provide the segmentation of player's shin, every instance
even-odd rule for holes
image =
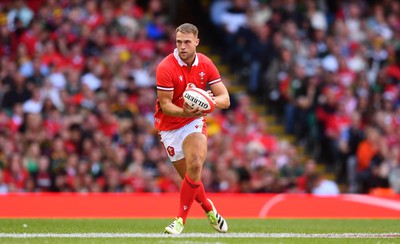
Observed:
[[[186,174],[182,182],[180,190],[180,205],[178,217],[180,217],[183,219],[183,223],[187,222],[186,221],[187,216],[190,210],[191,206],[197,195],[200,188],[200,186],[199,182],[194,181]]]
[[[199,184],[200,184],[198,191],[198,192],[195,199],[201,206],[203,210],[207,213],[212,210],[212,206],[208,200],[207,199],[203,183],[200,180]]]

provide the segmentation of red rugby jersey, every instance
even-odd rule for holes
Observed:
[[[179,57],[176,48],[173,53],[169,55],[161,61],[157,68],[156,75],[156,85],[158,90],[174,92],[173,93],[172,103],[180,107],[183,107],[183,93],[188,83],[192,83],[196,85],[196,87],[206,90],[207,84],[212,85],[221,82],[220,74],[210,58],[200,53],[196,53],[195,61],[190,69]],[[177,129],[193,121],[196,118],[184,118],[165,115],[162,111],[158,100],[157,98],[156,111],[154,115],[154,122],[157,129],[161,131],[165,131]]]

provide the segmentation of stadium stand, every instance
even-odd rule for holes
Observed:
[[[361,1],[315,1],[311,0],[299,1],[248,1],[244,0],[228,1],[221,0],[210,3],[211,22],[222,34],[220,49],[230,67],[230,71],[239,75],[241,84],[246,87],[248,92],[256,97],[259,104],[266,106],[268,114],[276,116],[278,123],[284,124],[284,130],[287,134],[295,136],[297,145],[333,175],[332,179],[342,186],[343,192],[358,193],[368,193],[375,189],[395,187],[399,163],[399,113],[400,109],[398,72],[399,68],[400,52],[399,48],[400,6],[398,2]]]

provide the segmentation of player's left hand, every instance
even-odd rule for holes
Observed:
[[[214,103],[215,104],[216,104],[215,99],[215,97],[212,91],[211,90],[207,90],[207,92],[210,97]]]

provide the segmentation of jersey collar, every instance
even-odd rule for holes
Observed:
[[[178,51],[176,47],[174,50],[173,56],[174,54],[174,56],[178,62],[180,66],[189,66],[186,63],[181,60],[178,54]],[[199,64],[197,53],[195,55],[195,59],[193,65],[191,66],[198,66],[198,62]]]

